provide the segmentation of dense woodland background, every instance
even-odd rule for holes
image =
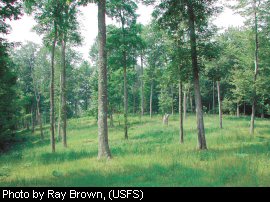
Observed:
[[[184,143],[183,125],[190,114],[197,113],[198,144],[200,149],[207,149],[203,115],[208,114],[218,114],[220,128],[222,128],[222,113],[234,116],[251,116],[250,127],[251,135],[256,129],[255,119],[269,117],[270,111],[270,56],[270,0],[238,0],[236,4],[215,4],[219,1],[166,0],[156,1],[115,0],[94,2],[85,0],[80,1],[70,0],[27,0],[23,1],[9,0],[1,0],[0,21],[1,40],[0,45],[0,145],[2,152],[7,147],[7,143],[16,131],[24,129],[34,131],[39,129],[40,139],[44,139],[43,130],[44,125],[50,124],[52,151],[55,151],[55,140],[62,140],[65,148],[68,144],[67,119],[90,116],[95,117],[99,125],[99,136],[106,135],[99,140],[108,146],[107,128],[107,116],[108,118],[108,128],[124,124],[123,138],[128,139],[129,129],[129,116],[147,116],[160,115],[166,125],[170,119],[169,114],[179,114],[179,142]],[[88,53],[92,63],[84,61],[82,56],[75,51],[74,47],[83,43],[83,36],[80,35],[78,17],[79,12],[78,8],[89,3],[97,3],[99,7],[99,35]],[[29,42],[23,45],[4,39],[11,31],[8,20],[17,20],[25,13],[33,15],[37,23],[33,30],[44,37],[42,45]],[[245,26],[220,31],[212,23],[215,16],[222,10],[222,6],[228,6],[246,18]],[[155,5],[152,22],[145,26],[137,23],[136,9],[139,2]],[[116,20],[120,26],[112,25],[105,26],[105,9],[108,16]],[[110,152],[104,152],[99,155],[110,157]],[[104,87],[99,90],[99,85]]]

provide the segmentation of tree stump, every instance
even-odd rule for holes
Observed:
[[[168,126],[168,121],[170,114],[165,114],[163,117],[163,124]]]

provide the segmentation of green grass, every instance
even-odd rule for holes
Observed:
[[[254,137],[249,136],[249,118],[239,118],[228,116],[224,116],[224,129],[220,130],[218,126],[218,117],[207,115],[205,119],[206,137],[209,150],[205,151],[197,151],[197,144],[196,121],[194,116],[189,116],[185,122],[185,143],[181,145],[179,141],[178,116],[170,117],[169,126],[163,126],[161,116],[157,116],[152,119],[144,116],[140,122],[140,117],[130,117],[129,140],[124,140],[123,126],[118,126],[117,115],[115,119],[115,127],[109,129],[109,139],[111,151],[113,156],[113,160],[97,160],[97,126],[94,119],[90,117],[70,120],[68,122],[68,148],[64,149],[60,141],[56,145],[56,153],[52,154],[50,148],[48,125],[45,132],[46,138],[43,142],[39,140],[39,130],[34,134],[24,131],[18,132],[16,137],[18,141],[8,152],[0,155],[0,186],[270,186],[270,128],[268,119],[257,119]]]

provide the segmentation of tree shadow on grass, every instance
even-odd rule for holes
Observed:
[[[52,153],[46,153],[42,154],[37,157],[37,161],[41,163],[46,165],[50,164],[54,164],[61,163],[68,161],[72,161],[81,159],[86,158],[91,158],[97,156],[97,152],[95,151],[84,151],[86,150],[78,151],[71,151],[65,150],[67,151]]]
[[[214,155],[217,159],[219,156],[223,156],[227,155],[227,156],[231,155],[235,155],[239,157],[246,157],[251,155],[255,155],[266,154],[270,152],[270,144],[269,142],[266,142],[262,143],[258,143],[246,145],[241,145],[238,147],[234,148],[216,149],[210,149],[208,150],[206,155]]]
[[[108,186],[115,187],[144,187],[155,186],[159,187],[170,186],[196,186],[200,185],[202,186],[207,185],[204,181],[203,177],[207,174],[202,170],[191,168],[184,166],[178,163],[175,163],[167,166],[165,166],[158,164],[154,164],[148,167],[135,165],[128,165],[123,168],[122,171],[116,170],[112,170],[109,172],[105,172],[93,170],[81,169],[74,172],[69,172],[52,170],[51,176],[47,176],[43,178],[31,179],[18,179],[8,182],[3,186],[48,186],[61,187],[61,186],[68,187],[104,187]],[[98,164],[105,164],[107,163],[102,161],[100,162],[95,162]],[[4,185],[0,182],[0,187]]]

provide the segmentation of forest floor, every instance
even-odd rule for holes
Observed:
[[[206,135],[208,147],[208,151],[197,151],[197,144],[196,122],[194,114],[185,120],[185,144],[179,144],[179,137],[178,116],[172,116],[169,120],[169,126],[163,126],[161,116],[156,116],[152,119],[145,117],[130,117],[129,140],[124,140],[123,125],[119,126],[117,115],[115,119],[115,127],[109,129],[109,141],[113,159],[97,161],[97,126],[95,120],[89,117],[68,120],[68,149],[63,148],[61,141],[56,144],[56,153],[51,154],[49,126],[46,126],[45,134],[46,140],[40,141],[38,129],[33,135],[28,131],[21,131],[16,135],[17,143],[7,152],[0,155],[0,186],[270,186],[270,124],[268,119],[257,119],[254,137],[249,135],[249,117],[238,118],[230,116],[224,116],[224,129],[219,130],[218,116],[210,115],[205,116]]]

